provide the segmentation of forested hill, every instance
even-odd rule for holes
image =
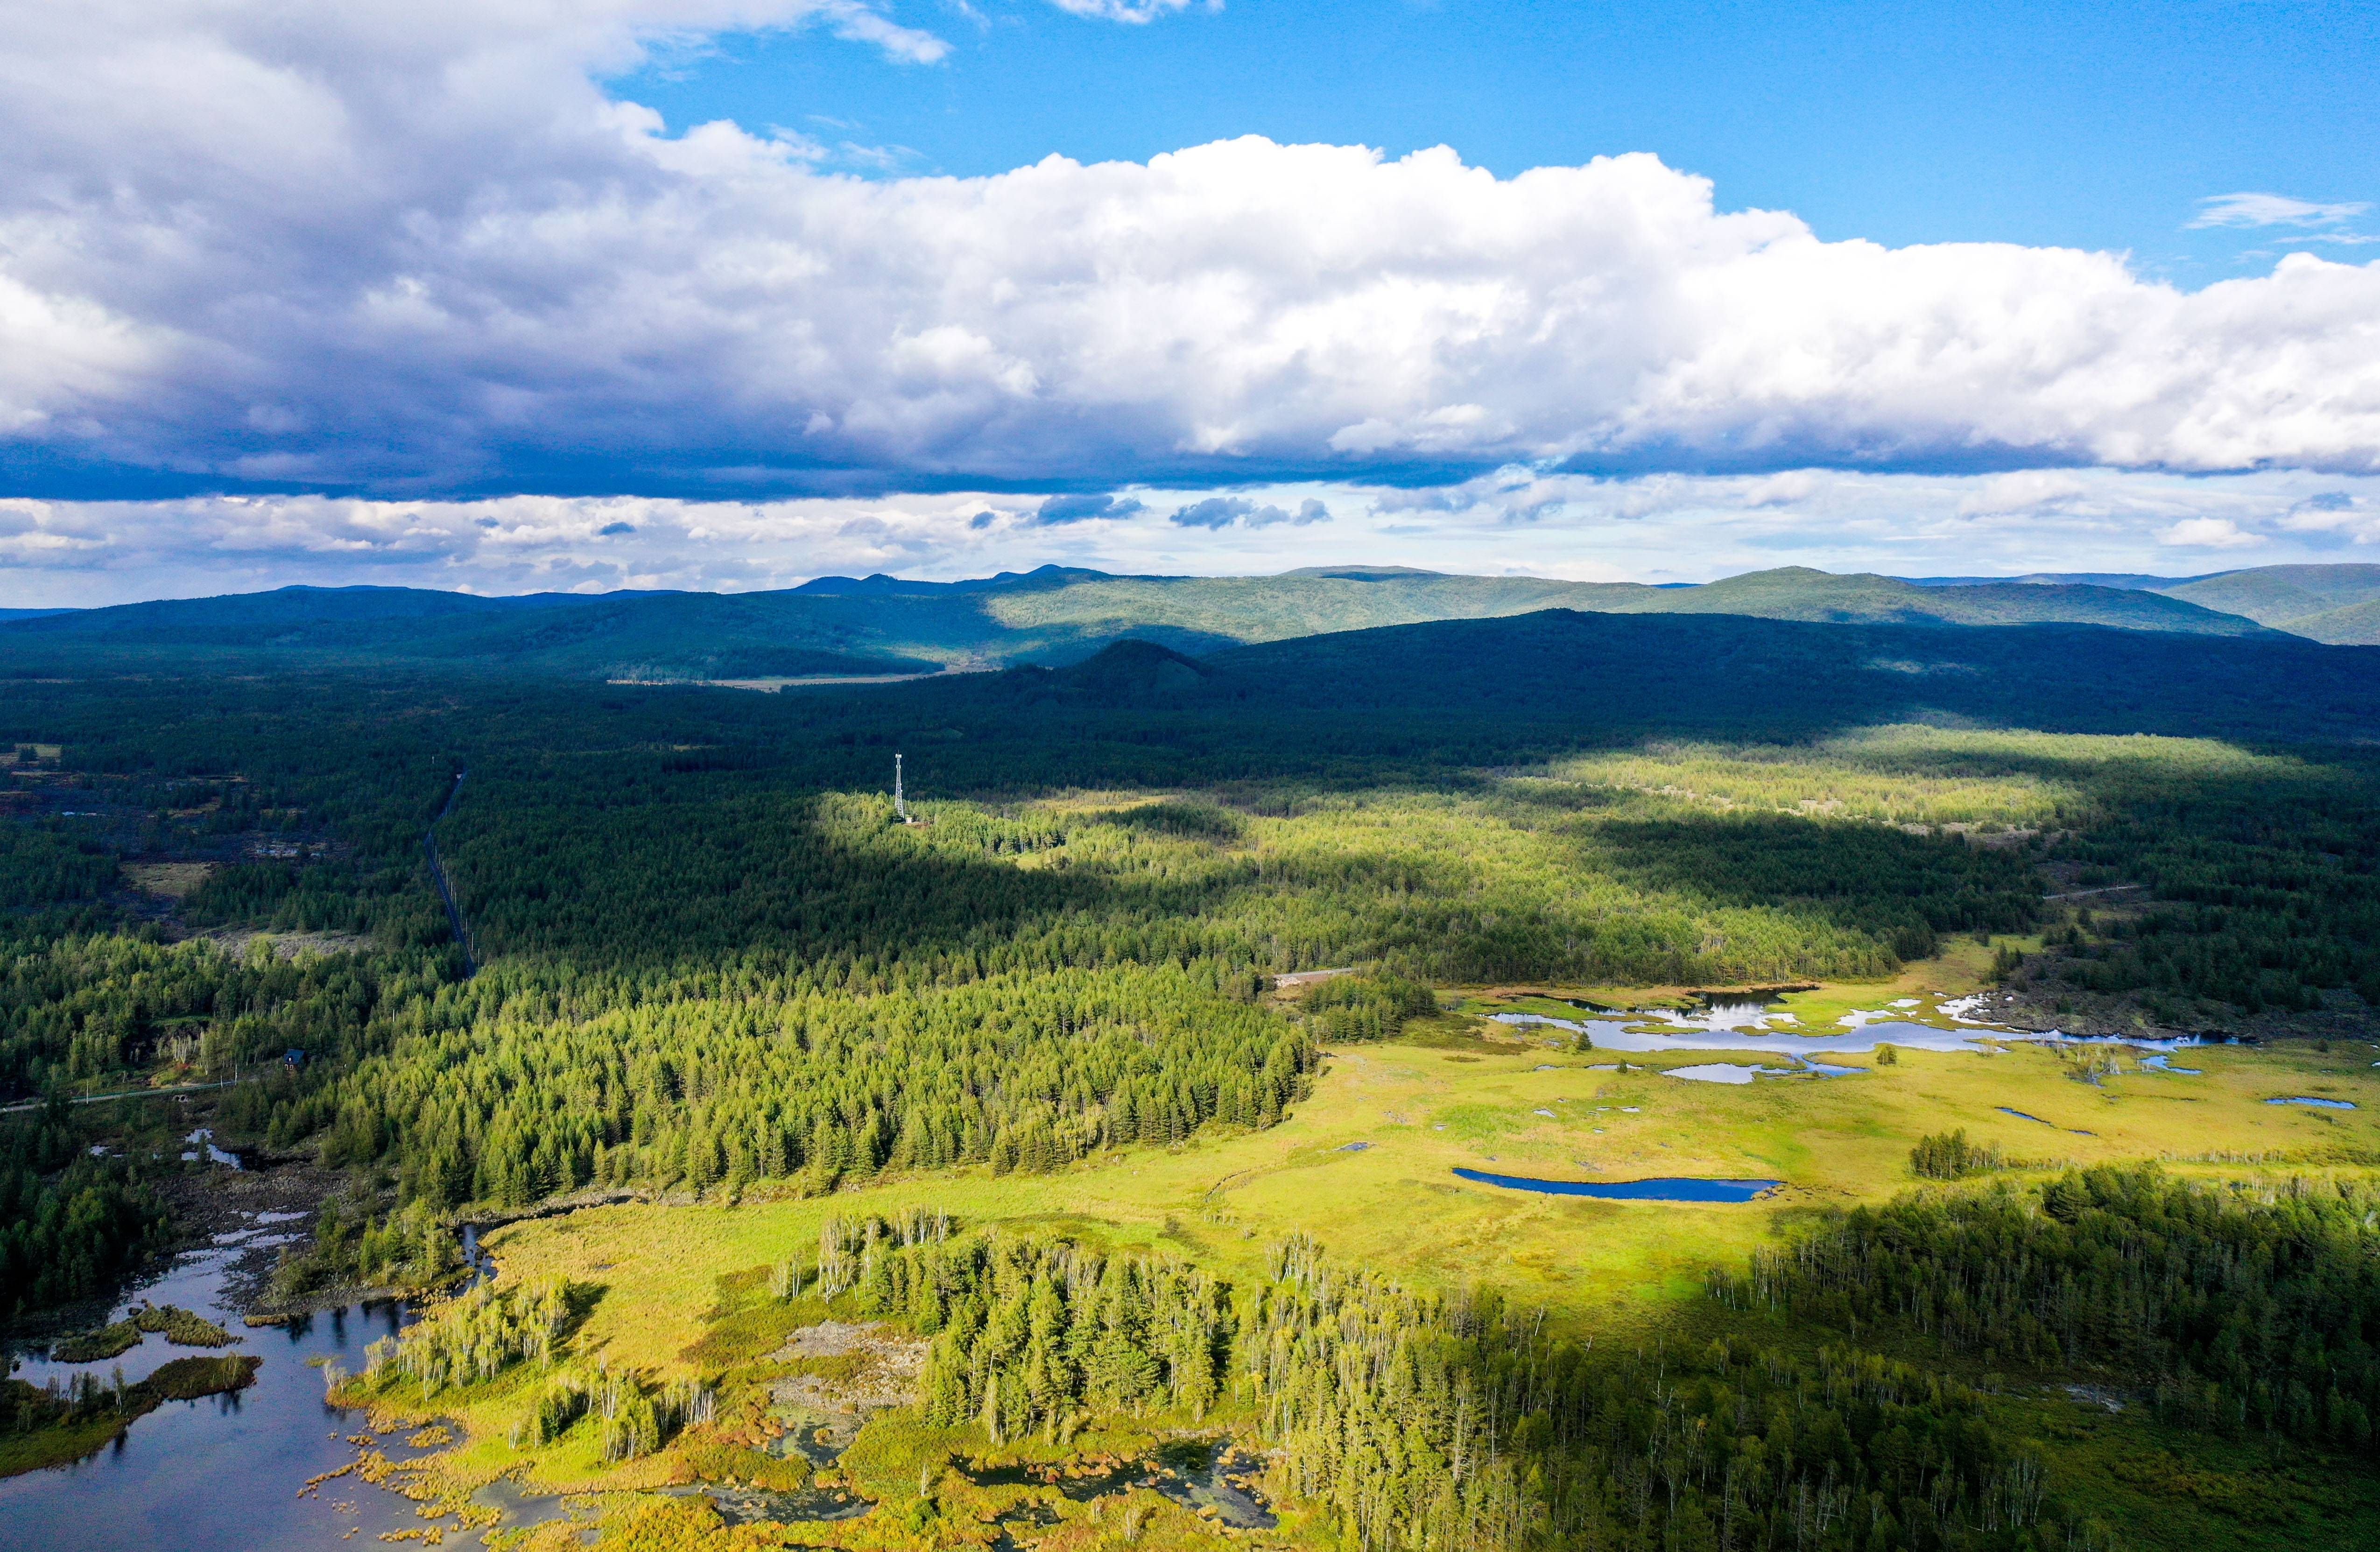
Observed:
[[[2380,644],[2380,564],[2270,564],[2190,577],[2117,573],[2037,574],[2001,579],[2012,584],[2129,589],[2188,602],[2251,620],[2277,630],[2332,644]],[[1962,588],[1986,579],[1972,576],[1920,579],[1925,586]]]
[[[2168,596],[2250,618],[2277,629],[2336,644],[2380,644],[2380,564],[2277,565],[2223,574],[2159,588]]]
[[[1148,641],[1121,642],[1081,665],[917,685],[880,703],[959,721],[998,716],[997,709],[1170,709],[1354,715],[1350,748],[1366,746],[1365,718],[1388,740],[1412,737],[1404,719],[1481,739],[1479,758],[1499,748],[1667,735],[1791,737],[1930,714],[1980,722],[2070,732],[2229,736],[2265,741],[2364,745],[2380,735],[2380,649],[2325,647],[2284,637],[2186,637],[2085,626],[1968,627],[1812,624],[1728,616],[1623,616],[1552,609],[1512,619],[1441,622],[1318,636],[1187,658]]]
[[[1615,613],[1716,614],[1826,623],[1961,625],[2077,623],[2180,635],[2270,635],[2252,620],[2141,588],[1996,583],[1930,587],[1888,578],[1784,568],[1690,588],[1451,576],[1395,568],[1335,568],[1243,578],[1125,576],[1047,566],[1032,573],[952,584],[826,577],[792,590],[735,594],[661,592],[483,598],[410,588],[285,588],[268,593],[153,602],[0,621],[0,668],[37,675],[103,666],[199,668],[371,666],[400,660],[453,671],[622,680],[713,680],[877,675],[1080,661],[1122,637],[1142,637],[1192,653],[1318,634],[1441,620],[1504,617],[1553,608]]]

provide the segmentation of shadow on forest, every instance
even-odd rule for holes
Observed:
[[[1605,820],[1593,833],[1620,878],[1643,889],[1674,891],[1710,903],[1803,913],[1884,939],[1904,961],[1931,956],[1934,933],[1973,929],[2016,930],[2031,921],[2039,891],[2030,858],[2011,852],[1970,847],[1961,838],[1912,835],[1881,824],[1823,824],[1790,816],[1713,816],[1679,818]]]
[[[555,783],[488,779],[476,815],[455,818],[449,846],[475,936],[494,953],[638,969],[738,963],[756,953],[790,961],[905,959],[990,950],[1038,933],[1079,927],[1084,934],[1124,930],[1157,918],[1195,916],[1216,899],[1215,888],[1194,880],[1159,889],[1071,861],[1063,848],[1044,846],[1038,823],[1013,845],[995,817],[946,812],[944,828],[900,826],[880,798],[781,790],[773,773],[683,772],[623,802],[618,790],[583,805],[554,801]],[[1159,814],[1099,816],[1155,828],[1212,830],[1235,822],[1224,811],[1173,805]],[[1046,852],[1037,866],[1018,867],[1018,852]]]

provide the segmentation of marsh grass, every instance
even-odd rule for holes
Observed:
[[[780,1299],[767,1291],[767,1267],[753,1267],[720,1275],[703,1335],[678,1353],[679,1361],[697,1367],[722,1367],[752,1364],[783,1346],[795,1330],[827,1318],[827,1302],[812,1297]]]
[[[1312,1096],[1275,1129],[1100,1154],[1053,1175],[1028,1176],[968,1170],[880,1182],[827,1197],[667,1207],[625,1204],[507,1226],[488,1241],[508,1283],[558,1275],[603,1286],[571,1343],[577,1358],[630,1366],[656,1387],[673,1376],[716,1376],[720,1418],[626,1465],[604,1462],[585,1423],[543,1449],[515,1451],[504,1440],[529,1393],[504,1379],[438,1398],[466,1436],[434,1468],[450,1490],[523,1470],[541,1489],[632,1491],[692,1478],[791,1485],[809,1473],[766,1451],[762,1383],[799,1365],[768,1361],[793,1330],[841,1307],[771,1294],[769,1269],[817,1245],[823,1222],[934,1206],[966,1225],[1075,1235],[1108,1253],[1166,1246],[1235,1281],[1261,1279],[1267,1247],[1301,1230],[1412,1286],[1451,1294],[1482,1282],[1545,1313],[1548,1326],[1602,1344],[1713,1340],[1743,1328],[1703,1293],[1709,1267],[1744,1267],[1754,1250],[1803,1233],[1832,1208],[1886,1199],[1915,1183],[1910,1151],[1923,1139],[1964,1129],[1974,1146],[2012,1155],[1998,1178],[2036,1182],[2046,1170],[2164,1155],[2192,1178],[2252,1179],[2322,1158],[2342,1174],[2380,1155],[2380,1083],[2312,1049],[2204,1047],[2198,1078],[2125,1072],[2095,1087],[2069,1083],[2055,1053],[2019,1042],[2000,1055],[1913,1050],[1857,1080],[1764,1080],[1743,1087],[1662,1082],[1664,1055],[1624,1073],[1548,1061],[1541,1048],[1489,1041],[1451,1051],[1411,1041],[1346,1047],[1330,1060]],[[986,1544],[999,1514],[1029,1503],[1049,1506],[1060,1522],[1033,1530],[1041,1547],[1213,1546],[1217,1532],[1155,1495],[1050,1507],[1050,1489],[976,1489],[949,1467],[994,1454],[980,1431],[931,1429],[906,1408],[876,1415],[820,1483],[842,1483],[880,1507],[862,1519],[799,1528],[804,1545],[881,1552]],[[1524,1195],[1465,1183],[1450,1173],[1493,1152],[1501,1167],[1569,1178],[1626,1178],[1653,1173],[1776,1176],[1789,1182],[1777,1198],[1746,1206],[1655,1205]],[[2144,1418],[2085,1415],[2061,1396],[2030,1401],[2012,1391],[1994,1400],[2072,1477],[2132,1516],[2147,1489],[2114,1479],[2107,1463],[2149,1437]],[[755,1532],[724,1528],[707,1503],[621,1501],[604,1523],[627,1545],[664,1548],[737,1546]],[[2137,1545],[2256,1549],[2288,1543],[2188,1497],[2137,1510]],[[1034,1439],[1002,1447],[1001,1458],[1141,1459],[1189,1419],[1097,1420],[1063,1449]],[[2366,1106],[2335,1117],[2260,1104],[2276,1086],[2322,1081]],[[2002,1104],[2097,1134],[2060,1136],[2058,1159],[2013,1158],[2039,1141]],[[1797,1352],[1840,1335],[1763,1323],[1761,1339]],[[1306,1546],[1319,1530],[1280,1503],[1284,1523],[1264,1540]],[[2100,1444],[2039,1436],[2036,1418],[2080,1419]],[[1985,1381],[1976,1365],[1911,1343],[1904,1356]],[[2318,1506],[2329,1478],[2319,1471],[2287,1502]],[[2338,1488],[2350,1523],[2377,1525],[2354,1492]],[[1245,1426],[1228,1396],[1208,1432]],[[2056,1376],[2017,1375],[1997,1388],[2049,1384]],[[1122,1534],[1128,1508],[1142,1510],[1135,1541]]]
[[[119,1356],[138,1344],[145,1333],[163,1333],[173,1345],[213,1348],[232,1345],[237,1340],[225,1327],[176,1305],[140,1305],[120,1321],[67,1338],[53,1345],[53,1357],[59,1362],[76,1364],[97,1362]]]
[[[69,1386],[37,1388],[18,1379],[0,1380],[0,1478],[83,1459],[123,1433],[132,1423],[167,1402],[234,1393],[251,1385],[261,1360],[251,1355],[184,1358],[170,1360],[140,1382],[124,1384],[119,1368],[114,1384],[103,1384],[85,1376]]]
[[[64,1338],[52,1346],[52,1358],[57,1362],[74,1364],[99,1362],[120,1356],[139,1344],[143,1334],[137,1322],[128,1319]]]

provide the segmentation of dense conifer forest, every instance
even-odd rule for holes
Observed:
[[[2277,1191],[2246,1193],[2198,1188],[2146,1170],[2100,1169],[2057,1177],[2033,1196],[2005,1188],[1976,1194],[1910,1197],[1881,1209],[1859,1208],[1789,1250],[1757,1255],[1745,1281],[1722,1287],[1724,1297],[1857,1331],[1905,1328],[1974,1353],[1985,1365],[2095,1366],[2152,1387],[2158,1411],[2176,1421],[2232,1435],[2277,1433],[2367,1452],[2380,1398],[2380,1243],[2370,1186],[2295,1183]]]
[[[2212,636],[2147,654],[2129,633],[1832,625],[1553,613],[1243,648],[1197,661],[1130,642],[1081,663],[880,688],[782,693],[358,673],[15,681],[0,716],[10,804],[0,840],[0,1100],[31,1107],[0,1121],[0,1316],[19,1321],[107,1289],[171,1238],[162,1188],[179,1169],[137,1091],[203,1086],[213,1127],[270,1158],[302,1157],[359,1182],[279,1279],[283,1291],[451,1274],[444,1223],[571,1198],[797,1199],[947,1170],[1030,1181],[1131,1151],[1269,1132],[1312,1097],[1327,1053],[1441,1018],[1443,987],[1680,988],[1883,981],[1960,945],[1994,940],[2010,993],[2198,1027],[2278,1030],[2380,1002],[2380,833],[2362,650]],[[885,1232],[810,1264],[839,1309],[903,1320],[931,1341],[920,1403],[933,1425],[1053,1440],[1107,1413],[1230,1413],[1268,1441],[1271,1485],[1360,1547],[2092,1547],[2114,1544],[1993,1412],[1999,1370],[2103,1369],[2153,1389],[2161,1420],[2211,1438],[2287,1437],[2368,1457],[2380,1388],[2367,1186],[2312,1184],[2265,1199],[2121,1170],[1996,1188],[1998,1154],[1929,1137],[1913,1167],[1946,1188],[1821,1220],[1711,1282],[1719,1326],[1598,1348],[1485,1290],[1452,1299],[1287,1243],[1262,1280],[1052,1234]],[[485,1292],[384,1356],[372,1383],[461,1387],[552,1364],[576,1306],[563,1287]],[[601,1413],[605,1460],[634,1460],[710,1418],[713,1397],[574,1371],[549,1384],[531,1445]],[[431,829],[468,955],[431,877]],[[1284,999],[1276,976],[1355,969]],[[883,793],[900,751],[914,825]]]

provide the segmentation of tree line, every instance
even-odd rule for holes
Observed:
[[[2103,1369],[2150,1391],[2162,1416],[2235,1436],[2277,1435],[2332,1444],[2370,1459],[2380,1392],[2380,1196],[2365,1182],[2296,1182],[2283,1187],[2209,1187],[2174,1179],[2151,1167],[2109,1167],[2066,1173],[2034,1190],[1999,1182],[1983,1192],[1912,1194],[1882,1207],[1858,1207],[1788,1248],[1757,1251],[1746,1278],[1714,1275],[1714,1290],[1725,1300],[1867,1334],[1903,1328],[1970,1353],[1992,1366]]]
[[[0,1120],[0,1327],[30,1311],[104,1292],[128,1270],[171,1242],[166,1208],[140,1158],[91,1156],[62,1099],[30,1117]]]
[[[2095,1522],[2050,1495],[2041,1461],[1992,1420],[1981,1396],[1944,1377],[1843,1347],[1807,1356],[1727,1344],[1597,1352],[1488,1292],[1443,1299],[1331,1261],[1302,1235],[1274,1248],[1265,1279],[1239,1288],[1170,1254],[1114,1253],[1066,1239],[992,1233],[909,1244],[870,1235],[848,1297],[850,1308],[901,1318],[933,1338],[920,1389],[929,1422],[977,1425],[992,1442],[1034,1435],[1057,1443],[1103,1413],[1167,1413],[1190,1423],[1222,1406],[1250,1419],[1271,1454],[1270,1491],[1323,1511],[1343,1543],[1370,1552],[1500,1552],[1549,1542],[1632,1551],[1803,1547],[1967,1549],[2107,1546]]]

